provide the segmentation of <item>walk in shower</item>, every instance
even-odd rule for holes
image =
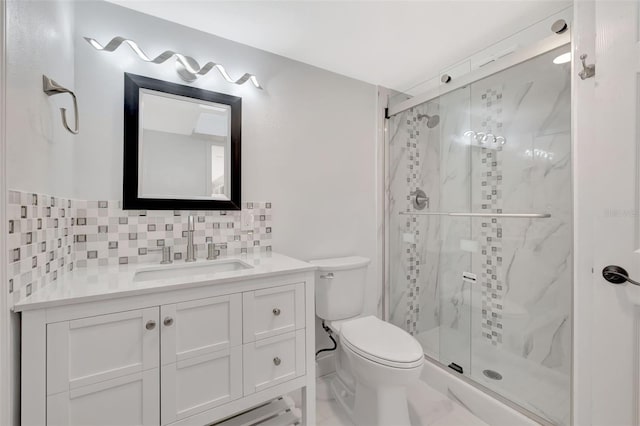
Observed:
[[[495,393],[552,424],[570,424],[572,240],[571,143],[571,63],[555,59],[570,50],[568,43],[508,68],[391,115],[388,121],[388,211],[387,268],[389,321],[411,332],[421,343],[427,358]]]

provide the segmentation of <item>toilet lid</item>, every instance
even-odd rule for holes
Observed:
[[[403,330],[396,326],[372,316],[368,316],[344,322],[341,328],[340,336],[346,346],[358,354],[373,361],[390,366],[402,368],[411,368],[422,363],[424,359],[424,354],[421,346],[415,338]]]

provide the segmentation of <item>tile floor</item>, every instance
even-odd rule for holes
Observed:
[[[419,381],[409,389],[409,407],[412,426],[487,426],[487,424],[473,415],[466,409],[446,396],[435,390],[422,381]],[[333,375],[328,375],[317,378],[317,426],[354,426],[338,402],[334,399],[328,385]]]

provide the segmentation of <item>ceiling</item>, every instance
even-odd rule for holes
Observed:
[[[114,3],[309,64],[364,81],[399,90],[403,90],[438,74],[439,70],[460,60],[570,5],[570,1],[559,0],[549,1],[527,0],[487,1],[442,0],[438,1],[230,1],[158,0],[150,1],[128,0],[113,0]]]

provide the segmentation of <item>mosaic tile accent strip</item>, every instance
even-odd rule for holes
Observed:
[[[52,282],[75,268],[93,265],[123,264],[160,261],[162,246],[172,246],[174,260],[182,260],[186,255],[187,227],[188,215],[195,216],[194,241],[199,259],[207,256],[207,243],[215,243],[220,255],[232,255],[272,250],[272,204],[268,202],[248,202],[243,204],[243,211],[248,211],[255,217],[253,230],[241,231],[241,211],[156,211],[122,210],[120,201],[72,200],[45,195],[15,191],[9,191],[7,207],[8,213],[8,268],[9,292],[14,303]]]
[[[484,218],[481,222],[480,238],[481,250],[481,272],[480,276],[482,307],[482,335],[493,345],[497,346],[502,344],[503,338],[503,301],[505,293],[502,266],[502,222],[496,218]],[[491,148],[481,147],[481,210],[493,213],[502,213],[502,181],[503,167],[501,158],[502,146],[496,145]],[[499,135],[502,129],[502,92],[500,88],[489,88],[481,97],[481,104],[484,108],[485,116],[481,124],[483,132]]]
[[[186,255],[188,215],[194,215],[194,243],[197,248],[197,257],[206,257],[208,243],[215,243],[221,255],[250,253],[256,250],[270,251],[272,231],[271,203],[248,202],[243,204],[243,210],[251,212],[254,216],[254,228],[250,231],[241,231],[241,211],[168,211],[122,210],[120,201],[78,201],[74,248],[78,267],[90,265],[124,264],[160,260],[162,247],[167,246],[172,247],[174,260],[184,259]]]
[[[418,250],[419,240],[420,236],[417,217],[406,215],[405,231],[414,237],[413,241],[405,244],[404,262],[407,266],[407,305],[405,325],[405,329],[412,335],[416,334],[420,310],[419,298],[420,288],[419,284],[420,268],[420,258]],[[413,211],[412,196],[418,188],[422,178],[421,168],[420,154],[418,146],[418,138],[420,134],[420,123],[418,119],[418,113],[416,109],[412,109],[409,114],[407,120],[407,149],[408,163],[407,186],[409,190],[406,200],[406,206],[405,211]]]
[[[8,227],[7,243],[8,253],[8,276],[9,290],[14,302],[58,279],[63,274],[73,270],[75,257],[73,249],[73,238],[75,201],[46,195],[13,191],[9,191],[7,207]]]

